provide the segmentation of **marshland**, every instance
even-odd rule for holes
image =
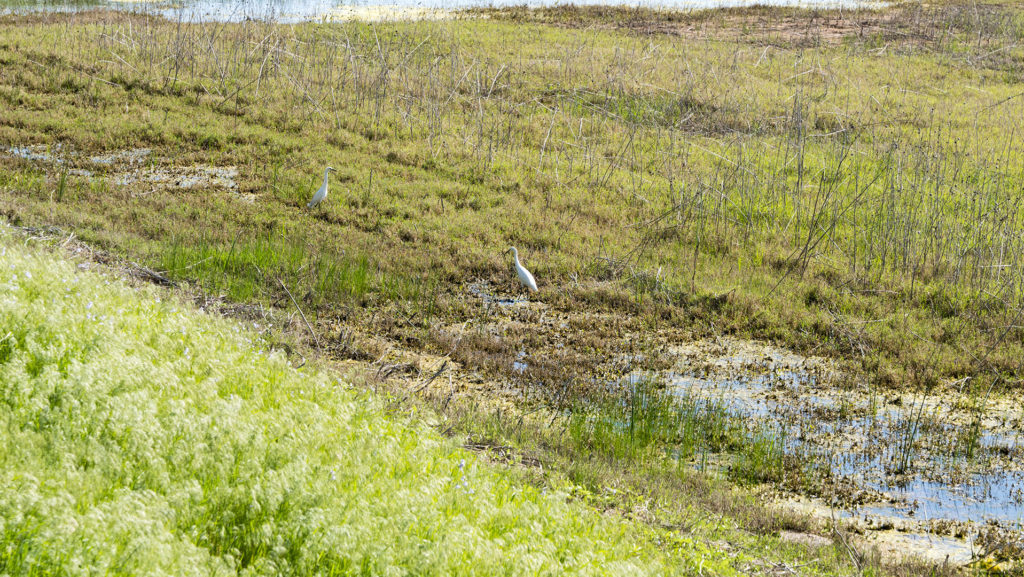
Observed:
[[[368,10],[317,6],[301,17],[190,18],[189,5],[10,4],[0,18],[0,216],[4,220],[0,370],[6,428],[0,506],[0,566],[11,575],[89,570],[179,573],[167,555],[206,573],[653,573],[888,574],[1021,573],[1024,556],[1024,387],[1024,6],[1008,3],[944,0],[928,3],[712,7],[524,6]],[[540,290],[523,292],[506,250],[514,245]],[[113,530],[96,520],[117,510],[147,512]],[[328,165],[334,167],[326,200],[306,208]],[[203,433],[198,422],[228,431],[237,417],[247,439]],[[125,424],[99,409],[156,416]],[[149,381],[116,377],[143,365]],[[228,456],[239,464],[233,472],[212,466]],[[116,553],[90,555],[107,540]],[[188,459],[184,438],[202,455]]]

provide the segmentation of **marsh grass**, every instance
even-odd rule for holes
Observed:
[[[625,348],[620,334],[753,334],[800,350],[844,357],[882,388],[926,390],[969,375],[977,387],[1017,390],[1024,357],[1021,211],[1023,20],[1016,6],[900,5],[893,11],[742,10],[675,15],[568,9],[498,12],[486,20],[373,24],[191,24],[117,13],[3,16],[0,66],[0,143],[64,144],[64,166],[97,170],[97,177],[57,179],[56,165],[0,157],[0,214],[23,225],[58,224],[93,244],[236,300],[288,307],[285,285],[319,326],[343,322],[414,348],[455,355],[468,368],[515,379],[510,360],[524,343],[544,343],[529,333],[500,340],[482,332],[455,341],[447,327],[484,316],[464,299],[464,283],[480,280],[512,289],[503,248],[518,245],[541,281],[541,299],[553,307],[596,313],[565,348],[528,375],[530,397],[573,407],[574,438],[631,458],[662,442],[697,448],[711,431],[731,431],[713,407],[671,406],[643,391],[622,413],[621,399],[595,397],[594,359]],[[155,164],[172,169],[197,163],[239,167],[238,190],[125,187],[86,161],[88,154],[151,146]],[[736,468],[741,479],[777,479],[781,439],[770,435],[720,443],[746,454]],[[302,210],[316,176],[327,163],[340,169],[322,211]],[[578,385],[567,402],[559,387],[569,379]],[[345,341],[344,355],[367,355]]]
[[[174,276],[193,276],[209,279],[207,290],[215,293],[224,290],[230,299],[238,302],[259,301],[267,278],[285,278],[293,285],[307,287],[307,292],[302,295],[302,301],[319,309],[331,302],[361,301],[380,281],[367,257],[337,257],[324,262],[311,257],[309,245],[304,238],[300,237],[287,244],[273,238],[273,232],[261,237],[235,238],[225,251],[218,242],[202,238],[185,243],[180,237],[170,238],[168,249],[162,256],[161,271]],[[392,291],[397,292],[396,298],[407,297],[402,291],[402,287],[393,287]]]
[[[680,15],[567,8],[536,12],[498,11],[487,21],[277,26],[267,23],[173,25],[155,18],[111,13],[8,17],[2,95],[14,112],[0,129],[0,138],[13,143],[57,142],[84,153],[145,144],[157,151],[156,162],[173,168],[174,160],[240,166],[240,193],[256,195],[254,206],[235,203],[225,192],[108,189],[101,178],[56,183],[77,201],[56,204],[33,163],[7,159],[4,211],[14,220],[72,225],[89,241],[133,255],[240,299],[279,300],[278,276],[322,312],[337,306],[413,302],[442,311],[451,309],[443,296],[469,278],[497,281],[507,274],[495,248],[515,243],[536,257],[548,282],[612,280],[625,312],[723,325],[730,331],[779,339],[795,347],[845,355],[886,386],[900,386],[915,363],[931,362],[938,377],[998,378],[1005,389],[1018,380],[1022,278],[1020,175],[1020,14],[1010,7],[908,6],[889,12],[731,11]],[[317,165],[343,166],[325,210],[308,215],[301,209]],[[803,42],[782,35],[765,45],[753,22],[768,32],[790,21],[839,36]],[[702,26],[698,35],[628,25],[639,20]],[[712,309],[687,306],[716,295],[729,295]],[[965,349],[984,362],[965,360]]]
[[[712,474],[724,473],[729,479],[744,483],[755,483],[784,480],[786,470],[795,480],[811,470],[806,462],[807,472],[786,458],[784,435],[763,424],[751,424],[749,417],[730,409],[723,400],[670,392],[656,380],[643,377],[629,378],[621,391],[614,391],[597,398],[578,398],[574,407],[566,411],[563,426],[567,435],[566,441],[581,452],[588,450],[614,461],[642,463],[648,459],[667,460],[685,468],[695,466]],[[716,471],[706,468],[710,455],[717,462],[725,461],[724,471]]]
[[[554,414],[529,411],[503,411],[477,401],[453,396],[443,387],[412,396],[402,389],[393,390],[381,385],[406,402],[423,403],[444,419],[438,428],[467,432],[470,447],[487,453],[497,461],[525,466],[527,478],[537,465],[556,479],[563,475],[580,486],[588,500],[600,505],[609,488],[624,487],[625,502],[613,498],[603,504],[629,508],[628,499],[650,497],[667,516],[703,517],[711,512],[760,535],[771,536],[780,529],[815,530],[815,524],[809,518],[753,504],[748,494],[736,490],[726,482],[732,471],[729,450],[741,450],[750,438],[758,438],[759,430],[747,430],[738,415],[732,415],[719,404],[705,401],[687,403],[688,411],[680,410],[681,404],[652,388],[643,393],[645,409],[628,409],[628,405],[609,397],[603,402],[594,399],[579,408]],[[678,433],[691,436],[686,445]],[[696,509],[688,505],[695,500],[701,503]],[[691,518],[685,524],[699,522]]]
[[[729,471],[730,479],[748,483],[790,483],[789,487],[800,487],[801,483],[809,482],[814,464],[810,462],[799,462],[786,449],[786,434],[784,430],[774,430],[770,427],[763,427],[739,446],[733,467]]]

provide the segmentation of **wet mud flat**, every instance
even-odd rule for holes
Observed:
[[[979,557],[1020,563],[1024,556],[1024,410],[1015,399],[990,397],[967,380],[949,383],[927,394],[876,390],[844,375],[826,359],[803,357],[763,343],[720,338],[673,347],[680,360],[673,369],[658,375],[675,393],[722,403],[753,427],[760,427],[775,435],[792,461],[802,467],[797,486],[771,487],[779,505],[842,522],[886,551],[909,551],[931,560],[966,563]]]

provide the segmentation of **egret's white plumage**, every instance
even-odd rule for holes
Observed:
[[[533,276],[520,262],[517,249],[514,247],[510,247],[505,253],[512,252],[514,257],[514,264],[520,283],[531,291],[534,292],[538,291],[536,282]]]
[[[334,170],[332,167],[327,167],[324,174],[323,182],[321,186],[314,195],[311,201],[307,204],[307,208],[312,208],[316,206],[326,198],[328,190],[328,177],[330,172]]]

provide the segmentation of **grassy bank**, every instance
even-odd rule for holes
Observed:
[[[440,351],[444,344],[434,324],[465,321],[477,314],[460,302],[463,283],[481,279],[512,288],[501,250],[515,243],[541,280],[542,299],[556,306],[612,311],[639,332],[682,327],[698,335],[721,331],[771,338],[805,351],[838,354],[857,362],[879,383],[899,387],[967,376],[980,386],[1016,387],[1020,373],[1021,212],[1022,18],[1015,8],[907,7],[891,12],[730,11],[669,17],[641,11],[608,15],[600,11],[498,12],[492,18],[441,22],[280,26],[261,23],[188,25],[116,13],[4,17],[0,95],[9,111],[0,122],[0,139],[9,146],[50,147],[50,162],[3,157],[0,208],[16,224],[67,226],[83,239],[239,301],[282,302],[281,280],[321,319],[369,322],[361,310],[373,308],[371,332]],[[303,206],[325,164],[340,169],[330,202],[311,214]],[[233,188],[201,181],[186,188],[175,186],[182,174],[211,167],[238,169]],[[134,163],[124,156],[96,164],[89,158],[141,147],[153,152]]]
[[[235,324],[200,315],[154,291],[135,292],[107,275],[80,272],[73,266],[23,248],[2,231],[0,378],[3,427],[0,461],[0,569],[7,574],[375,574],[661,574],[692,571],[700,561],[705,571],[729,571],[723,556],[683,539],[653,547],[643,531],[566,502],[565,493],[550,494],[516,483],[406,416],[384,412],[382,404],[324,373],[294,370],[279,353],[267,353],[258,339]]]

